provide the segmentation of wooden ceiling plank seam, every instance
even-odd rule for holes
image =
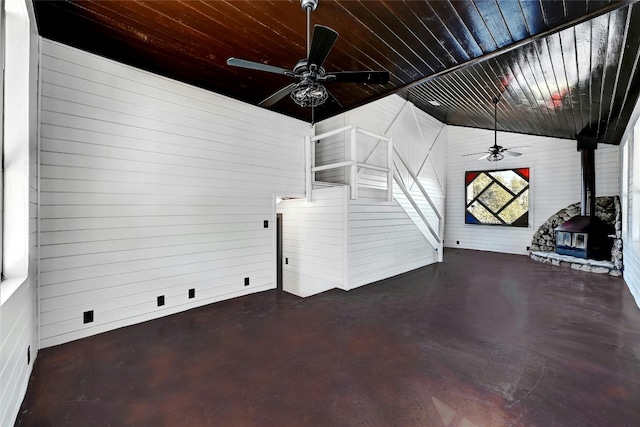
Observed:
[[[415,19],[421,26],[429,35],[431,39],[435,42],[435,46],[439,46],[442,51],[442,53],[450,59],[450,64],[455,64],[460,63],[443,44],[439,38],[435,36],[435,35],[431,30],[425,23],[416,13],[414,9],[406,5],[405,0],[403,0],[403,3],[411,13]],[[438,59],[443,65],[445,69],[449,67],[443,63],[438,55],[436,55]],[[421,38],[418,34],[418,38],[422,39]]]
[[[540,7],[543,21],[547,29],[547,30],[551,28],[552,28],[547,17],[547,14],[545,9],[544,6],[543,0],[537,0]]]
[[[447,121],[450,122],[450,114],[459,111],[469,109],[471,106],[462,98],[456,96],[452,93],[455,89],[448,80],[452,80],[449,77],[432,81],[431,84],[418,87],[415,88],[418,92],[425,91],[433,92],[436,96],[429,95],[428,97],[423,97],[425,103],[432,99],[441,102],[443,106],[447,109],[446,113]],[[444,94],[446,99],[443,101],[436,94]]]
[[[224,29],[232,22],[238,28],[243,28],[247,23],[237,20],[233,14],[228,13],[220,8],[220,4],[227,5],[238,13],[256,23],[268,33],[272,33],[275,37],[270,37],[269,41],[266,45],[259,42],[261,38],[253,37],[250,43],[246,43],[236,37],[225,37],[225,44],[232,42],[241,46],[236,49],[230,49],[229,56],[233,56],[233,51],[242,52],[244,54],[248,50],[256,54],[250,58],[244,58],[266,63],[272,65],[272,58],[278,58],[282,56],[281,52],[296,48],[300,50],[300,57],[305,56],[305,45],[286,37],[287,45],[275,44],[273,40],[283,40],[271,25],[266,25],[259,20],[255,18],[253,14],[247,14],[235,5],[236,2],[217,2],[218,8],[214,9],[209,2],[204,1],[200,1],[194,4],[201,4],[212,11],[210,19]],[[290,64],[276,64],[291,69],[295,64],[296,60],[295,56]],[[223,15],[225,22],[221,22],[213,17],[217,15]],[[299,38],[304,44],[306,36],[303,32]],[[300,12],[300,21],[305,22],[304,13]],[[198,11],[200,13],[207,16],[206,13]],[[194,9],[193,4],[189,7]]]
[[[553,28],[559,25],[563,22],[566,22],[566,11],[563,0],[555,1],[546,1],[542,0],[542,4],[545,9],[545,14],[549,27]]]
[[[104,14],[100,14],[98,10],[94,9],[85,9],[90,13],[94,13],[104,17],[112,22],[117,23],[115,27],[127,26],[131,34],[145,41],[149,41],[149,39],[156,40],[158,45],[167,45],[178,50],[190,50],[193,52],[198,52],[192,48],[193,44],[178,38],[170,34],[160,31],[157,27],[153,28],[146,24],[142,21],[134,18],[133,16],[125,15],[112,8],[108,9],[104,9],[105,2],[88,1],[82,4],[92,4],[99,9],[106,10],[120,18],[117,20]],[[144,33],[144,38],[140,38],[141,33],[140,28],[144,28],[152,31]],[[195,58],[201,58],[199,54],[191,55]],[[159,38],[157,34],[162,34],[163,38]],[[137,25],[126,23],[132,21]],[[130,4],[138,3],[133,1]]]
[[[575,36],[575,29],[568,29],[560,33],[560,46],[562,50],[565,72],[567,80],[569,84],[568,91],[571,104],[571,109],[574,121],[576,132],[583,127],[583,118],[580,112],[582,108],[578,67],[577,62],[577,54]]]
[[[508,60],[508,55],[492,59],[491,59],[501,71],[501,74],[507,74],[514,77],[506,88],[507,92],[513,97],[517,96],[517,91],[513,83],[519,88],[519,93],[523,95],[528,102],[530,114],[534,116],[538,123],[538,128],[543,130],[545,121],[542,114],[538,109],[533,96],[522,87],[519,80],[516,77],[516,73]],[[508,73],[504,73],[504,67],[508,68]],[[500,63],[501,58],[504,62],[504,65]],[[493,67],[491,67],[492,71]]]
[[[441,66],[438,71],[447,67],[440,59],[422,39],[404,22],[400,21],[401,25],[403,25],[406,29],[422,46]],[[384,5],[387,9],[393,16],[394,12],[389,7],[388,3],[385,2]],[[430,66],[433,73],[437,70]]]
[[[527,32],[528,36],[527,38],[532,36],[536,33],[533,33],[531,29],[526,15],[522,4],[522,0],[517,0],[518,6],[522,15],[523,19],[523,22]]]
[[[476,127],[482,127],[486,124],[483,120],[478,120],[477,115],[463,114],[468,111],[471,112],[477,111],[477,106],[472,104],[469,100],[464,97],[457,97],[449,95],[448,99],[451,105],[456,106],[447,112],[448,121],[456,126],[462,123],[459,116],[463,115],[466,122],[472,124]],[[453,89],[451,84],[439,79],[433,82],[433,86],[438,88],[436,92],[448,92]]]
[[[549,108],[548,103],[550,101],[553,92],[549,86],[549,79],[548,79],[544,69],[541,64],[540,52],[540,46],[546,39],[539,40],[531,44],[533,54],[535,55],[535,61],[527,61],[537,85],[541,98],[538,102],[542,101],[541,108],[545,108],[548,112]],[[554,114],[548,114],[558,122],[558,126],[561,126],[559,117],[558,116],[558,110],[554,104],[553,109]],[[542,87],[536,75],[536,71],[540,72],[539,76],[543,81]]]
[[[554,81],[555,81],[555,90],[551,95],[549,101],[553,105],[557,115],[561,113],[565,121],[567,129],[571,129],[575,132],[575,123],[571,123],[567,115],[567,110],[564,105],[564,94],[563,92],[568,85],[566,78],[563,85],[558,76],[560,75],[560,79],[566,75],[564,67],[564,58],[562,55],[562,50],[558,49],[560,52],[562,60],[557,61],[552,57],[552,53],[556,51],[549,45],[555,40],[559,40],[561,36],[557,33],[544,39],[543,39],[546,52],[549,58]],[[561,101],[560,106],[557,106],[554,97],[556,94],[561,97]],[[557,71],[558,68],[562,68],[561,72]],[[542,53],[538,52],[538,56]]]
[[[623,106],[627,105],[627,101],[631,91],[631,87],[636,81],[636,85],[640,85],[640,83],[637,83],[637,79],[640,78],[640,70],[639,66],[640,62],[640,49],[636,48],[635,56],[631,70],[628,75],[628,78],[624,96],[621,105]],[[617,115],[616,123],[614,128],[619,129],[617,142],[620,143],[620,139],[625,130],[626,125],[620,129],[620,121],[622,116],[625,111],[624,107],[620,109]],[[638,98],[636,93],[636,100],[629,100],[631,103],[627,106],[627,111],[630,115]],[[640,7],[635,7],[635,5],[630,5],[629,15],[632,15],[634,12],[640,15]],[[640,37],[634,37],[637,45]],[[638,27],[634,26],[633,29],[637,31]],[[611,141],[614,143],[617,141]]]
[[[399,37],[395,30],[391,29],[384,21],[380,19],[379,14],[374,14],[371,10],[367,8],[367,9],[374,19],[378,21],[383,27],[387,29],[390,34],[399,42],[405,46],[415,57],[427,67],[428,67],[432,74],[436,70],[419,54],[401,37]],[[397,18],[395,14],[392,14],[393,17],[398,24],[405,28],[407,28],[405,24]],[[425,74],[416,67],[414,67],[424,76]],[[413,32],[409,31],[409,32],[414,38]],[[388,6],[383,3],[384,8]]]
[[[478,98],[476,98],[475,102],[467,96],[464,97],[454,96],[458,93],[464,93],[471,96],[475,94],[475,89],[466,83],[462,77],[464,76],[462,69],[454,75],[447,77],[448,83],[446,84],[447,88],[452,88],[453,93],[450,99],[458,99],[458,103],[459,107],[455,109],[460,115],[467,111],[471,112],[478,111],[478,106],[483,106],[486,104]],[[455,88],[451,81],[452,80],[466,87],[466,91],[462,91],[462,87]],[[465,114],[465,117],[470,117],[469,114]],[[486,111],[482,111],[483,116]],[[433,83],[441,83],[437,81]]]
[[[486,23],[472,0],[456,1],[452,2],[448,0],[457,13],[469,32],[475,40],[482,53],[485,54],[498,48],[498,46],[487,26]]]
[[[586,0],[586,6],[587,12],[591,12],[593,9],[597,9],[604,6],[609,4],[613,1],[616,1],[614,0],[598,0],[600,1],[592,0]]]
[[[214,14],[208,14],[196,6],[200,4],[204,7],[210,9],[209,3],[200,1],[196,2],[191,0],[180,2],[186,6],[212,23],[211,29],[219,27],[221,28],[220,32],[224,33],[224,26],[226,23],[220,22],[226,20],[234,19],[225,13],[222,20],[216,17],[223,14],[219,11]],[[276,33],[282,36],[287,42],[288,49],[298,49],[303,53],[305,48],[304,41],[305,37],[304,34],[298,34],[291,30],[289,26],[282,25],[283,28],[290,30],[291,35],[283,36],[276,31]],[[249,46],[236,36],[225,39],[225,45],[229,45],[230,40],[238,46],[237,50],[244,52]],[[251,44],[251,50],[260,56],[260,61],[266,63],[270,59],[269,54],[263,50],[257,48],[259,44]],[[277,23],[280,21],[271,19],[268,28],[273,29],[272,23]],[[269,46],[271,51],[274,51],[275,46],[271,42]],[[295,36],[299,36],[300,42],[294,42]],[[245,26],[234,20],[240,28]],[[246,4],[254,5],[256,2],[249,2]],[[231,51],[237,49],[228,46]],[[300,19],[305,20],[302,14]]]
[[[533,36],[547,29],[546,24],[542,16],[543,12],[540,4],[538,1],[526,0],[518,0],[522,13],[524,17],[524,22],[526,23],[530,36]],[[533,12],[534,5],[537,5],[537,13]]]
[[[481,12],[476,1],[475,2],[474,0],[473,5],[477,13],[487,29],[487,30],[490,35],[492,40],[496,47],[496,49],[492,51],[494,52],[502,47],[496,39],[487,22],[487,21]]]
[[[516,42],[513,37],[507,25],[497,0],[487,0],[489,1],[475,2],[478,11],[484,20],[499,48],[504,48]],[[499,20],[494,18],[499,15]],[[500,24],[496,22],[500,20]]]
[[[385,47],[395,54],[396,58],[399,58],[416,70],[416,73],[420,71],[416,69],[392,47],[385,42],[374,32],[367,26],[363,23],[348,10],[344,8],[340,3],[339,5],[342,9],[353,18],[364,28],[377,39],[380,40]],[[400,65],[392,60],[392,55],[387,53],[383,53],[379,48],[372,45],[367,42],[368,45],[378,52],[381,56],[386,58],[394,67],[384,67],[387,68],[396,68],[400,70],[404,73],[406,77],[404,78],[397,76],[399,81],[405,84],[413,78],[405,69],[407,68]]]
[[[529,74],[530,78],[526,79],[526,84],[537,108],[541,111],[543,116],[546,116],[545,121],[545,126],[549,126],[551,124],[555,125],[554,118],[547,109],[546,106],[540,104],[545,104],[536,94],[540,94],[542,97],[543,92],[533,67],[532,66],[532,61],[527,60],[523,61],[518,61],[517,65],[522,74],[523,78]],[[529,73],[526,73],[522,66],[528,67]],[[536,47],[530,46],[532,50]]]
[[[589,32],[591,32],[591,23],[587,22],[580,27],[577,26],[572,29],[574,42],[574,47],[576,54],[576,61],[577,79],[578,77],[577,86],[578,94],[580,105],[579,113],[582,118],[582,127],[579,129],[585,129],[588,125],[591,119],[590,102],[590,97],[589,90],[590,80],[588,74],[582,74],[582,69],[586,67],[589,71],[590,75],[591,65],[591,48],[589,47],[588,57],[581,56],[581,48],[580,44],[584,44],[584,40],[580,40],[577,32],[579,28],[589,28]]]
[[[606,100],[611,97],[611,93],[608,89],[611,74],[609,71],[611,61],[610,58],[616,55],[615,51],[617,50],[615,44],[618,37],[612,37],[611,33],[612,19],[615,21],[613,14],[608,15],[608,21],[609,27],[607,33],[607,50],[602,75],[602,81],[600,85],[600,90],[598,107],[598,125],[596,134],[599,140],[602,140],[603,134],[606,134],[607,124],[605,121],[604,115],[609,115],[610,111],[604,111],[609,109],[611,105]],[[614,77],[614,89],[618,79]]]
[[[574,0],[569,1],[563,0],[563,6],[565,13],[566,19],[572,19],[573,17],[580,16],[585,13],[587,13],[588,9],[589,0],[576,1]]]
[[[624,56],[624,47],[627,43],[629,31],[631,15],[629,9],[625,20],[624,33],[618,44],[617,51],[618,62],[616,70],[611,99],[609,105],[604,134],[605,138],[608,133],[611,123],[611,119],[614,109],[617,96],[618,84],[620,80]],[[611,33],[609,33],[609,37],[611,38]],[[604,91],[604,84],[603,89]]]
[[[346,8],[343,4],[339,4],[342,9],[350,15],[356,21],[364,28],[366,28],[378,41],[389,49],[396,57],[400,59],[404,62],[405,66],[400,66],[396,64],[396,66],[404,71],[410,79],[414,79],[416,77],[407,72],[407,66],[413,69],[416,73],[424,76],[419,68],[418,68],[402,54],[396,50],[396,48],[390,44],[384,39],[375,31],[371,28],[350,10]],[[356,4],[361,5],[360,0],[355,2],[349,2],[349,4]],[[374,14],[373,14],[365,7],[370,14],[379,22],[380,22]]]
[[[77,12],[73,10],[68,10],[69,13],[79,16],[84,22],[84,20],[92,22],[95,28],[104,28],[105,33],[117,35],[116,36],[128,46],[138,43],[145,46],[144,50],[145,54],[152,50],[154,55],[158,55],[165,58],[167,62],[173,61],[177,61],[176,59],[170,56],[163,51],[151,49],[148,42],[142,40],[128,32],[117,31],[113,33],[113,27],[108,26],[105,22],[93,19],[85,15],[81,15]],[[129,65],[167,77],[172,78],[169,74],[163,74],[151,68],[153,67],[145,67],[136,63],[126,63]],[[57,2],[53,2],[53,6],[58,8]],[[180,61],[186,65],[190,64],[188,62]],[[92,50],[84,48],[85,50],[90,51]]]
[[[531,36],[526,25],[525,17],[520,6],[519,1],[509,0],[495,0],[498,6],[499,11],[512,40],[516,41],[525,39]],[[506,14],[507,10],[511,12],[507,18]]]
[[[434,3],[443,6],[443,9],[449,11],[455,18],[456,23],[455,24],[447,19],[447,23],[446,28],[449,33],[464,50],[469,58],[478,57],[485,53],[477,41],[475,37],[469,29],[456,8],[452,5],[451,0],[447,0]],[[453,31],[459,32],[462,34],[454,34]],[[435,11],[433,8],[433,4],[430,3],[430,7]],[[439,12],[437,16],[441,16]],[[440,20],[444,23],[441,17]]]
[[[480,69],[485,76],[484,79],[480,76],[480,80],[487,80],[493,82],[497,93],[494,93],[491,99],[496,96],[500,95],[503,98],[501,103],[505,108],[511,111],[506,115],[507,119],[511,118],[515,118],[518,116],[517,111],[512,102],[508,100],[514,100],[518,97],[512,97],[510,92],[506,86],[504,86],[503,81],[495,72],[494,68],[488,63],[493,61],[487,61],[479,64],[478,67],[474,67],[476,72],[480,74]],[[514,128],[523,131],[528,127],[519,119],[514,127]],[[486,70],[485,66],[489,67],[493,74],[492,78]],[[517,122],[511,119],[512,123]],[[517,102],[515,102],[516,106]]]
[[[605,31],[606,39],[604,55],[598,55],[602,62],[600,62],[596,65],[595,70],[602,70],[597,89],[599,88],[598,97],[596,103],[598,111],[596,132],[594,136],[599,136],[602,122],[603,108],[604,89],[608,74],[607,71],[607,65],[609,62],[609,58],[612,38],[610,36],[612,14],[607,14],[607,30]],[[601,39],[599,36],[597,40]]]
[[[455,50],[459,53],[462,53],[461,57],[463,58],[463,61],[468,60],[472,58],[459,41],[453,34],[448,27],[448,25],[444,23],[439,15],[434,10],[431,3],[427,0],[424,1],[444,31],[450,35],[445,39],[449,41],[458,49]],[[455,63],[461,63],[460,59],[455,58]],[[451,48],[447,48],[443,43],[443,47],[448,50]]]
[[[594,91],[602,83],[602,77],[595,74],[601,67],[603,70],[606,56],[606,44],[604,55],[600,52],[594,52],[599,46],[592,43],[591,47],[589,67],[590,71],[589,76],[589,121],[587,125],[589,128],[589,132],[593,132],[592,126],[596,123],[596,130],[598,127],[598,119],[599,111],[593,111],[596,102],[596,98],[594,95]],[[592,40],[600,41],[600,37],[594,34],[594,25],[598,19],[595,19],[589,22],[590,26],[591,41]],[[601,63],[599,68],[597,64],[599,60]],[[593,80],[597,78],[597,82],[595,84]]]
[[[577,120],[577,116],[575,112],[575,106],[573,98],[573,89],[572,84],[567,71],[567,65],[571,63],[571,59],[565,58],[565,51],[564,46],[562,41],[562,37],[565,32],[559,32],[558,35],[558,39],[562,60],[564,75],[566,86],[566,93],[569,99],[571,117],[573,122],[573,128],[576,135],[579,129],[581,129],[582,123],[578,124]],[[565,104],[563,99],[563,108],[566,108]],[[549,46],[549,50],[553,49]]]
[[[502,120],[499,120],[499,123],[504,123],[504,121],[514,117],[514,111],[509,102],[508,103],[508,98],[503,96],[495,83],[490,78],[488,81],[492,82],[493,86],[494,92],[490,93],[489,89],[480,83],[480,81],[475,77],[479,75],[478,69],[480,64],[475,65],[477,66],[467,68],[467,71],[475,83],[474,86],[484,92],[485,96],[481,96],[478,90],[474,91],[482,104],[488,106],[484,110],[487,114],[488,123],[490,123],[489,128],[493,122],[494,116],[493,99],[498,96],[502,96],[498,105],[498,111],[499,115],[502,115]],[[522,130],[522,122],[511,120],[509,126],[510,128]]]
[[[493,121],[493,105],[492,101],[494,96],[490,96],[485,99],[483,99],[478,91],[479,87],[475,85],[470,81],[469,75],[471,66],[469,69],[461,70],[458,74],[458,79],[467,89],[468,98],[466,98],[473,107],[474,102],[478,105],[483,106],[482,111],[482,115],[486,117],[488,122]],[[491,104],[491,108],[487,107]]]

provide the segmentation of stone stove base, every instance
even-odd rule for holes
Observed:
[[[621,276],[622,273],[620,269],[616,268],[612,262],[608,261],[595,260],[579,258],[565,255],[561,255],[554,252],[530,251],[530,255],[531,259],[539,262],[552,264],[552,265],[569,267],[577,270],[601,274],[608,274],[614,276]]]

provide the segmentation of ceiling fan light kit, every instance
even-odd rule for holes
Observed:
[[[291,99],[298,105],[302,107],[314,107],[323,104],[328,98],[328,90],[322,85],[309,79],[305,79],[293,88],[290,95]]]
[[[226,63],[231,66],[284,75],[291,78],[297,78],[301,82],[291,84],[283,88],[261,101],[258,105],[264,107],[270,107],[288,95],[299,107],[315,107],[323,104],[331,97],[339,106],[339,103],[321,82],[385,84],[389,81],[389,72],[385,70],[381,71],[358,71],[326,72],[323,65],[338,37],[338,33],[329,27],[315,24],[312,39],[310,35],[310,15],[317,7],[320,0],[300,0],[301,6],[306,13],[306,41],[307,57],[298,61],[292,71],[286,69],[252,61],[235,58],[229,58]]]

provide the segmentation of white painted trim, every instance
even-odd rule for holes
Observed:
[[[350,200],[348,189],[345,185],[343,188],[343,197],[345,209],[344,210],[344,249],[343,260],[344,264],[343,281],[343,290],[351,290],[351,285],[349,281],[350,267],[350,258],[349,254],[350,242],[350,208],[349,206]]]
[[[353,127],[352,125],[348,125],[331,131],[326,132],[322,134],[311,137],[311,139],[313,142],[317,141],[321,139],[328,138],[330,137],[352,129]]]

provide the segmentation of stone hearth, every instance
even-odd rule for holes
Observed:
[[[609,261],[603,261],[580,258],[559,254],[555,252],[530,251],[530,256],[533,260],[558,266],[566,266],[578,270],[601,274],[609,274],[613,276],[621,276],[621,270],[616,268],[613,262]]]
[[[620,275],[623,268],[621,226],[621,209],[619,196],[596,197],[596,204],[595,215],[605,222],[615,227],[615,235],[610,261],[599,261],[572,257],[555,253],[555,240],[554,229],[576,215],[581,215],[580,203],[575,203],[559,211],[550,218],[538,229],[534,235],[530,249],[530,255],[533,260],[560,266],[567,266],[579,270],[603,274]]]

